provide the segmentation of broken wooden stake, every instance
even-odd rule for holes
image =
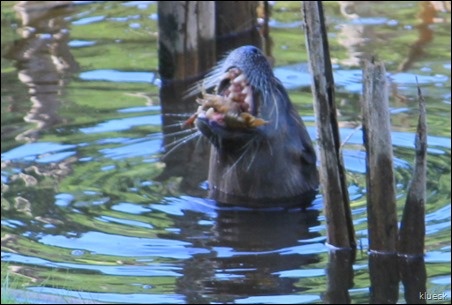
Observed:
[[[341,145],[336,114],[334,82],[330,58],[322,5],[321,1],[303,1],[303,13],[306,26],[306,37],[312,81],[312,88],[318,135],[318,143],[320,155],[320,177],[323,190],[324,206],[327,228],[327,242],[335,247],[355,249],[356,246],[348,192],[340,145]]]
[[[396,253],[397,231],[396,197],[392,147],[390,125],[389,104],[387,90],[386,72],[383,63],[376,62],[365,61],[363,80],[363,94],[362,103],[364,144],[366,149],[366,171],[367,193],[367,208],[369,243],[369,249],[372,251],[377,251],[381,253]]]
[[[397,263],[397,228],[396,197],[390,122],[388,91],[385,69],[383,63],[373,61],[366,61],[364,66],[363,81],[362,113],[363,119],[363,140],[366,151],[367,210],[369,245],[369,269],[371,285],[370,290],[370,304],[393,304],[397,302],[399,277]]]
[[[427,141],[427,134],[426,115],[425,102],[420,88],[418,86],[419,110],[419,116],[416,136],[415,141],[415,165],[413,173],[413,177],[409,187],[401,223],[398,242],[398,246],[399,254],[408,255],[413,255],[424,256],[425,226],[425,213],[426,191],[426,163]]]
[[[426,111],[424,99],[421,90],[418,85],[419,113],[417,131],[415,139],[415,164],[412,181],[409,186],[401,223],[398,240],[399,262],[400,274],[404,289],[404,293],[405,299],[408,304],[426,304],[426,299],[419,297],[419,292],[427,291],[426,284],[426,271],[424,259],[425,227],[426,180],[427,136]]]

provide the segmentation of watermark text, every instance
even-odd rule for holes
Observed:
[[[446,300],[448,297],[447,293],[433,293],[423,292],[419,292],[419,300]]]

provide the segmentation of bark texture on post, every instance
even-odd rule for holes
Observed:
[[[426,298],[420,298],[420,293],[427,292],[427,284],[426,286],[427,274],[425,264],[423,256],[410,256],[408,257],[399,257],[398,266],[400,274],[400,277],[404,287],[404,296],[407,304],[427,304]]]
[[[329,251],[329,255],[328,264],[326,269],[327,279],[327,289],[323,297],[324,304],[350,304],[351,302],[349,293],[349,289],[353,288],[353,271],[354,253],[349,249],[342,249],[336,250],[334,249]]]
[[[369,271],[371,287],[370,288],[370,295],[369,304],[396,304],[398,300],[399,286],[399,279],[398,258],[396,253],[390,254],[384,254],[373,252],[369,253]]]
[[[216,28],[217,44],[217,58],[219,59],[223,58],[226,52],[244,45],[253,45],[259,48],[262,48],[262,41],[261,36],[258,30],[257,19],[257,8],[259,4],[259,1],[216,1],[215,4]]]
[[[425,213],[426,191],[426,163],[427,141],[427,134],[426,115],[425,102],[419,87],[418,88],[418,94],[420,111],[415,142],[415,149],[416,153],[413,177],[409,187],[400,228],[398,249],[400,254],[415,255],[424,256],[425,226]]]
[[[306,36],[310,67],[312,78],[312,88],[318,135],[318,142],[321,162],[320,175],[323,191],[327,228],[327,242],[332,245],[343,248],[356,248],[355,240],[345,173],[342,156],[340,149],[340,138],[336,115],[334,81],[329,53],[328,44],[321,1],[303,1],[303,10],[306,27]]]
[[[415,144],[416,157],[412,180],[410,184],[402,218],[399,234],[398,246],[399,256],[399,264],[401,279],[404,286],[404,294],[407,304],[426,304],[425,298],[419,298],[419,292],[427,291],[426,282],[427,277],[424,259],[425,229],[426,178],[427,138],[427,130],[425,102],[420,88],[418,86],[418,95],[420,112],[418,122]]]
[[[366,61],[365,64],[363,78],[363,97],[362,101],[363,121],[363,134],[366,151],[367,208],[369,243],[369,249],[383,253],[396,253],[397,231],[396,196],[394,174],[393,171],[393,161],[392,144],[390,130],[389,104],[387,92],[386,72],[383,63],[377,63]]]
[[[397,226],[395,180],[393,170],[393,161],[392,144],[390,130],[390,121],[388,93],[386,78],[386,73],[383,63],[375,63],[373,59],[372,62],[366,61],[363,76],[363,94],[362,103],[364,144],[366,149],[367,212],[370,256],[369,257],[369,269],[371,285],[370,290],[370,304],[395,304],[398,299],[399,276],[396,247],[397,239]]]
[[[159,28],[159,71],[163,80],[184,79],[191,77],[199,76],[213,66],[216,60],[215,45],[215,6],[214,1],[158,1]]]
[[[209,147],[207,142],[202,142],[198,145],[193,140],[196,136],[189,136],[190,130],[181,130],[181,123],[188,118],[185,114],[194,112],[197,106],[194,95],[187,97],[187,92],[195,85],[216,62],[215,39],[215,5],[213,1],[158,1],[159,47],[159,73],[162,81],[160,92],[164,138],[164,144],[166,153],[162,158],[167,166],[157,180],[165,180],[175,176],[182,177],[180,188],[191,195],[200,196],[205,196],[204,192],[198,188],[199,183],[207,179],[207,167],[203,166]],[[180,164],[187,164],[187,167],[181,167]]]

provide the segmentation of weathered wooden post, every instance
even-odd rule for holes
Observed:
[[[215,62],[215,36],[214,1],[162,1],[158,3],[159,27],[159,71],[162,81],[175,80],[181,80],[198,76],[208,70]]]
[[[262,40],[257,26],[257,8],[259,4],[259,1],[215,1],[216,30],[217,44],[217,58],[220,59],[224,56],[226,52],[244,45],[253,45],[259,48],[262,48]]]
[[[396,198],[395,184],[393,168],[393,161],[392,144],[390,130],[390,125],[389,104],[387,90],[386,72],[383,63],[367,62],[365,63],[363,79],[364,89],[362,102],[363,120],[363,129],[364,143],[366,150],[366,160],[367,202],[369,237],[370,249],[375,251],[396,253],[397,231]]]
[[[187,91],[195,85],[216,62],[215,35],[215,6],[214,1],[158,1],[159,47],[159,73],[162,81],[160,91],[164,137],[164,144],[168,149],[164,160],[166,164],[165,170],[159,178],[163,180],[171,176],[183,176],[181,186],[188,191],[197,189],[198,184],[206,178],[207,172],[204,159],[208,152],[194,152],[197,147],[203,150],[208,150],[208,146],[196,146],[195,142],[186,143],[190,130],[181,131],[180,127],[185,119],[180,115],[193,113],[196,108],[195,96],[187,96]],[[168,151],[176,147],[179,148],[168,155]],[[190,168],[180,167],[181,163],[187,164]]]
[[[318,143],[320,155],[320,177],[323,190],[324,202],[327,225],[327,242],[335,247],[352,249],[356,248],[351,212],[349,205],[349,199],[342,155],[340,149],[340,139],[336,113],[334,81],[329,52],[327,36],[324,22],[323,9],[320,1],[303,1],[303,12],[306,25],[306,37],[312,81],[312,88],[318,135]]]
[[[371,281],[371,303],[396,303],[398,298],[398,284],[399,280],[397,262],[397,222],[395,180],[393,170],[393,163],[392,144],[390,130],[389,102],[387,92],[386,72],[383,63],[376,63],[372,60],[365,62],[363,77],[363,94],[362,103],[364,143],[366,150],[367,209],[369,244],[369,269]]]
[[[332,247],[329,252],[329,263],[327,268],[328,282],[324,300],[328,303],[350,303],[348,290],[353,284],[353,272],[352,265],[354,260],[356,246],[344,166],[340,146],[341,146],[336,114],[334,81],[331,64],[328,43],[321,1],[303,1],[302,9],[306,26],[306,37],[312,83],[312,92],[314,96],[314,104],[318,136],[318,143],[320,155],[320,179],[323,190],[324,207],[327,229],[327,241]]]
[[[327,288],[324,294],[323,299],[326,304],[350,304],[351,302],[348,290],[353,286],[353,279],[354,271],[353,273],[354,252],[349,250],[330,250],[329,253],[328,265],[326,269],[327,279]]]
[[[426,281],[427,277],[426,267],[425,266],[424,257],[418,256],[399,256],[398,266],[401,280],[404,287],[404,297],[406,301],[406,304],[426,304],[427,302],[425,295],[427,291]]]
[[[409,187],[400,228],[398,243],[398,249],[400,254],[406,255],[423,256],[424,252],[425,226],[425,213],[426,191],[426,162],[427,140],[426,112],[425,107],[425,102],[419,87],[418,89],[419,106],[420,111],[415,142],[415,148],[416,154],[415,161],[415,165],[411,182]]]
[[[264,54],[271,58],[272,56],[273,41],[270,35],[270,28],[269,24],[272,11],[271,7],[270,6],[269,1],[260,1],[261,4],[259,5],[258,10],[258,18],[260,18],[261,19],[260,30],[262,41],[263,46]]]
[[[418,95],[420,111],[415,142],[416,157],[412,180],[409,187],[401,223],[398,239],[398,244],[400,271],[401,279],[405,288],[404,293],[406,302],[412,304],[426,304],[426,299],[420,298],[419,293],[426,292],[426,273],[424,259],[425,221],[426,185],[426,163],[427,141],[427,131],[425,102],[419,87],[418,88]]]

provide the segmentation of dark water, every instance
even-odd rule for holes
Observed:
[[[201,161],[196,167],[187,161],[184,145],[177,146],[163,161],[162,156],[174,146],[164,148],[162,144],[174,141],[162,126],[157,67],[157,10],[155,2],[88,2],[52,10],[40,2],[26,9],[2,2],[1,78],[2,224],[2,278],[7,271],[11,282],[28,290],[105,302],[140,303],[322,303],[327,287],[328,250],[325,244],[325,222],[320,195],[308,211],[255,211],[218,209],[205,195],[205,175],[209,157],[201,149],[194,152]],[[350,294],[353,303],[367,303],[369,299],[364,153],[360,128],[359,96],[361,88],[360,56],[374,54],[384,61],[391,81],[390,89],[399,218],[402,212],[414,160],[414,134],[417,122],[416,77],[424,93],[427,104],[429,134],[426,221],[426,247],[427,293],[447,293],[447,299],[431,302],[450,303],[451,219],[450,190],[451,117],[450,2],[326,2],[326,10],[332,59],[334,64],[341,129],[354,221],[359,247]],[[300,29],[300,2],[276,2],[271,23],[276,75],[284,82],[314,138],[315,132],[303,33]],[[403,289],[400,285],[399,302],[404,302]]]

